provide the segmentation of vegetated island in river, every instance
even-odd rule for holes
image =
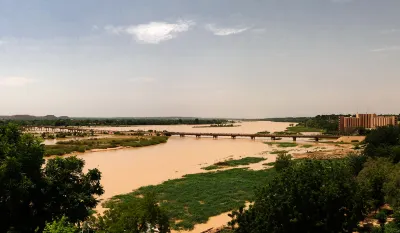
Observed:
[[[54,145],[44,145],[45,151],[45,156],[58,155],[62,155],[71,153],[76,152],[80,152],[82,153],[88,150],[97,149],[105,149],[121,147],[141,147],[155,145],[168,142],[168,137],[164,136],[128,136],[130,137],[125,137],[99,138],[80,140],[59,141]]]
[[[239,127],[242,125],[226,124],[210,124],[212,125],[202,126],[193,126],[193,128],[211,128],[226,127]]]

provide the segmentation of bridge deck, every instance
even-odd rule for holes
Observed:
[[[217,136],[238,137],[272,137],[279,138],[277,137],[288,138],[314,138],[333,139],[337,139],[341,137],[342,136],[334,135],[288,135],[268,134],[254,134],[234,133],[205,133],[185,132],[165,132],[165,135],[170,136],[174,135],[187,136],[213,136],[211,137]]]

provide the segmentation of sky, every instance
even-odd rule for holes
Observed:
[[[0,0],[0,115],[26,114],[41,115],[48,114],[87,117],[154,117],[171,116],[257,118],[264,117],[307,116],[336,113],[399,113],[400,59],[400,0],[170,0],[74,0],[62,1],[34,0]]]

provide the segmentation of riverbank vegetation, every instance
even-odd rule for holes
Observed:
[[[276,122],[288,122],[299,123],[291,129],[294,132],[318,132],[323,131],[324,133],[333,134],[338,134],[338,130],[339,116],[341,115],[330,114],[332,115],[318,115],[314,117],[301,117],[273,118],[264,119],[266,120]],[[313,131],[316,130],[318,131]]]
[[[55,145],[45,145],[45,156],[54,155],[62,155],[71,153],[76,152],[84,152],[88,150],[97,149],[104,149],[120,147],[141,147],[155,145],[167,142],[168,137],[164,136],[154,136],[150,137],[132,137],[110,138],[99,138],[79,140],[60,141]]]
[[[212,172],[199,174],[186,175],[181,179],[169,180],[159,185],[142,187],[136,191],[129,194],[115,196],[112,200],[106,202],[105,207],[109,207],[111,211],[118,207],[119,203],[125,203],[128,205],[135,202],[137,198],[149,192],[153,192],[158,194],[157,198],[160,204],[160,207],[164,209],[171,218],[170,224],[173,229],[193,229],[194,225],[207,222],[208,218],[214,216],[227,212],[233,209],[238,208],[246,202],[254,200],[254,188],[270,180],[275,174],[275,169],[257,171],[236,168],[223,171]]]
[[[291,142],[264,142],[264,144],[271,145],[269,146],[276,145],[279,147],[284,148],[293,147],[297,147],[298,145],[297,143]]]
[[[200,126],[193,126],[193,128],[213,128],[228,127],[240,127],[240,125],[228,124],[210,124],[212,125]]]
[[[212,165],[205,167],[204,167],[201,169],[208,170],[212,170],[219,169],[227,167],[234,167],[242,165],[247,165],[260,162],[267,159],[259,157],[246,157],[244,158],[243,158],[235,160],[234,159],[218,162]]]
[[[83,137],[94,136],[94,134],[93,133],[77,132],[62,132],[52,133],[44,132],[40,134],[40,137],[44,139],[50,139],[74,137]]]
[[[271,134],[270,131],[264,130],[266,131],[262,131],[255,133],[258,134]]]
[[[31,120],[27,119],[23,119],[15,120],[17,119],[0,120],[5,123],[15,123],[22,126],[121,126],[144,125],[168,125],[191,124],[224,124],[228,123],[228,120],[222,119],[196,118],[77,118],[71,119],[37,119]]]

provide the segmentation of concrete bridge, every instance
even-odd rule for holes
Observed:
[[[232,133],[203,133],[181,132],[165,132],[163,133],[167,136],[179,135],[180,137],[191,136],[196,136],[196,138],[199,138],[203,136],[208,137],[218,138],[219,137],[232,137],[230,138],[234,139],[237,137],[248,137],[254,140],[256,137],[261,138],[271,138],[271,140],[276,140],[279,138],[292,138],[294,142],[298,138],[308,138],[316,140],[314,141],[318,141],[321,139],[337,139],[341,137],[342,136],[332,135],[289,135],[267,134],[254,134]]]

